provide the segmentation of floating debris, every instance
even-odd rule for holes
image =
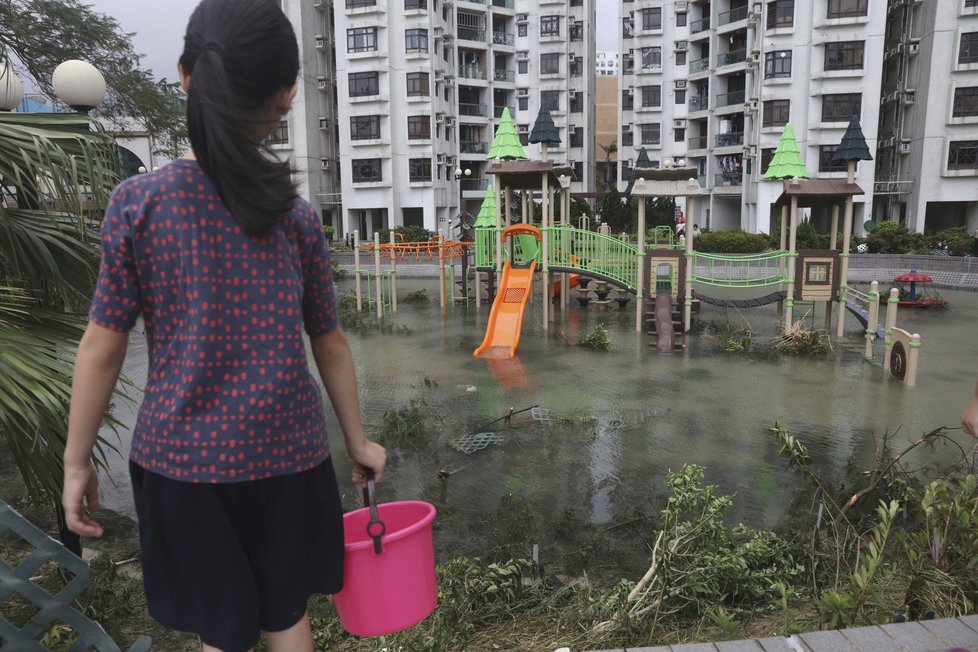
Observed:
[[[457,393],[473,393],[477,392],[477,387],[474,385],[470,385],[460,384],[456,385],[455,389]]]
[[[548,409],[537,407],[533,407],[531,410],[531,418],[535,420],[540,422],[549,423],[553,422],[553,417],[552,419],[551,413]]]
[[[490,432],[481,432],[483,433],[468,434],[450,442],[450,446],[465,454],[470,454],[485,449],[490,445],[500,443],[504,440],[504,436],[498,433]]]

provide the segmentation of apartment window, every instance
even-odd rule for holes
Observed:
[[[407,52],[429,52],[429,47],[428,30],[424,29],[407,29],[405,32],[405,48]]]
[[[662,66],[661,51],[661,47],[658,46],[642,48],[641,53],[643,70],[661,70]]]
[[[584,165],[582,161],[576,161],[573,165],[574,173],[576,180],[583,180],[584,176]]]
[[[623,38],[632,38],[634,35],[634,23],[633,18],[627,17],[622,19],[623,25]]]
[[[642,10],[642,26],[643,30],[662,30],[662,11],[661,7],[655,7],[653,8],[647,8]]]
[[[376,5],[376,0],[346,0],[346,8],[349,9],[367,7]]]
[[[687,61],[687,51],[678,51],[675,53],[676,59],[676,65],[686,65]]]
[[[760,165],[761,167],[760,170],[763,175],[767,170],[773,158],[777,148],[761,148]]]
[[[789,122],[790,116],[790,100],[784,99],[780,100],[767,100],[763,102],[762,122],[762,126],[766,127],[783,126]]]
[[[961,38],[958,62],[959,64],[978,63],[978,32],[972,32],[970,33],[962,33]]]
[[[793,27],[794,0],[774,0],[767,5],[767,18],[766,25],[767,29]]]
[[[676,15],[676,23],[678,27],[683,27],[687,25],[687,12],[677,12]]]
[[[825,70],[859,70],[863,68],[865,41],[846,41],[844,42],[827,43],[825,47],[825,60],[824,64]]]
[[[272,134],[264,141],[269,145],[285,145],[289,143],[289,135],[288,120],[281,120],[278,126]]]
[[[528,32],[526,23],[521,23],[517,25],[517,30],[518,36],[522,37],[526,37]]]
[[[551,90],[549,91],[540,91],[540,100],[541,106],[546,106],[551,111],[560,111],[560,90]]]
[[[570,106],[570,113],[583,113],[584,107],[583,97],[583,93],[578,92],[571,95]]]
[[[959,170],[974,169],[978,170],[978,141],[951,141],[949,148],[949,152],[947,166],[949,170]]]
[[[559,74],[560,70],[560,53],[542,53],[540,56],[540,74]]]
[[[686,89],[680,90],[675,90],[675,105],[686,105]]]
[[[519,111],[528,111],[528,96],[522,96],[517,98],[517,103],[518,107],[517,107]]]
[[[778,78],[791,78],[791,72],[792,52],[789,50],[780,50],[766,53],[765,58],[765,79]]]
[[[978,8],[978,0],[965,0],[964,7],[967,8]]]
[[[622,92],[622,106],[623,110],[633,110],[633,94],[626,90]]]
[[[868,8],[868,0],[828,0],[828,7],[827,18],[838,18],[866,16]]]
[[[570,147],[583,147],[583,127],[578,126],[572,128],[570,134]]]
[[[382,181],[382,161],[377,157],[372,159],[354,159],[351,161],[352,165],[352,175],[351,177],[353,182],[377,182]]]
[[[404,6],[405,10],[420,9],[427,9],[427,0],[404,0]]]
[[[353,28],[347,30],[347,48],[349,53],[373,51],[377,50],[377,27],[366,27],[364,28]]]
[[[409,182],[426,182],[432,180],[432,164],[430,158],[411,158],[409,161]]]
[[[528,146],[529,130],[529,125],[518,125],[518,134],[520,142],[524,146]]]
[[[541,36],[560,36],[560,15],[548,15],[540,17],[540,32]]]
[[[847,122],[854,116],[858,116],[861,111],[861,93],[846,93],[844,94],[831,94],[823,95],[822,102],[822,109],[821,122]]]
[[[379,73],[375,71],[371,72],[348,73],[349,89],[349,96],[354,97],[369,96],[379,94]]]
[[[517,70],[518,74],[528,74],[528,61],[524,60],[517,61]]]
[[[675,128],[674,131],[674,142],[680,143],[685,141],[685,137],[686,129],[684,128]]]
[[[661,127],[660,123],[650,123],[646,124],[640,125],[641,141],[641,145],[656,145],[660,144],[661,138]]]
[[[422,96],[426,97],[430,96],[430,74],[426,72],[411,72],[406,74],[406,88],[408,96]]]
[[[963,87],[955,89],[952,108],[952,117],[971,117],[978,116],[978,87]]]
[[[583,76],[583,57],[576,57],[572,55],[570,63],[570,73],[571,77],[579,77]]]
[[[621,145],[630,147],[633,146],[633,133],[629,127],[625,127],[622,131],[621,138]]]
[[[408,116],[407,120],[408,132],[408,140],[431,139],[431,121],[430,116],[423,115],[421,116]]]
[[[832,159],[838,145],[822,145],[819,149],[819,172],[845,172],[849,169],[846,161],[833,161]]]
[[[584,23],[581,21],[575,21],[570,28],[570,41],[582,41],[584,37]]]
[[[661,85],[653,85],[651,86],[643,86],[641,90],[642,92],[642,107],[661,107]]]
[[[351,140],[355,141],[360,140],[379,139],[381,137],[380,132],[380,115],[369,115],[367,116],[351,116],[350,120],[351,126]]]

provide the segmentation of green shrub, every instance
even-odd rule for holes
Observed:
[[[405,302],[414,302],[423,303],[428,302],[429,299],[425,288],[421,288],[414,291],[406,295],[403,300]]]
[[[326,225],[324,225],[323,230],[326,240],[328,241],[332,240],[335,232],[334,227]]]
[[[768,236],[761,234],[752,234],[739,229],[733,230],[715,231],[704,233],[694,239],[694,249],[699,252],[710,253],[760,253],[769,250]]]
[[[608,351],[612,348],[608,333],[603,324],[598,324],[588,335],[580,340],[579,344],[584,347],[602,351]]]
[[[924,241],[928,249],[935,250],[943,248],[942,244],[947,247],[948,254],[954,256],[965,256],[971,254],[974,240],[974,237],[968,232],[966,227],[962,226],[943,230],[924,236]]]
[[[395,234],[395,242],[427,242],[437,237],[437,234],[422,227],[414,226],[399,226],[392,229]],[[389,244],[391,229],[382,229],[380,232],[380,242],[383,244]]]
[[[869,253],[882,253],[905,254],[927,247],[922,235],[910,231],[904,226],[896,222],[881,222],[868,236],[866,240]]]

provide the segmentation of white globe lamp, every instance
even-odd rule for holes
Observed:
[[[92,64],[79,60],[69,60],[60,64],[54,71],[52,78],[52,85],[60,100],[77,111],[85,113],[95,108],[104,99],[107,89],[104,77]]]
[[[23,84],[8,66],[4,65],[0,67],[0,111],[11,111],[17,107],[23,99],[24,95],[24,91]]]

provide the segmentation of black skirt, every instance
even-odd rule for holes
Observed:
[[[330,459],[308,471],[249,482],[210,484],[183,483],[148,471],[133,463],[129,463],[139,527],[144,584],[150,614],[164,627],[196,633],[205,644],[230,652],[253,648],[261,631],[282,631],[295,625],[304,615],[309,597],[314,593],[334,593],[342,589],[343,563],[343,522],[339,490]]]

